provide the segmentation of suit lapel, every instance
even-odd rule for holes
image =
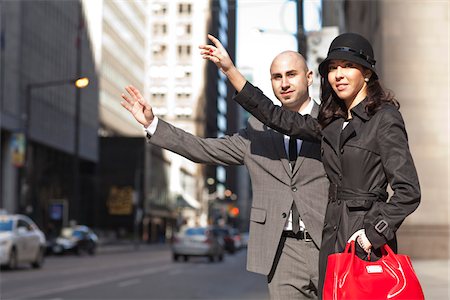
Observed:
[[[290,176],[291,172],[289,163],[284,145],[284,135],[280,133],[273,130],[268,131],[270,132],[275,150],[287,174]]]
[[[297,173],[305,159],[306,154],[310,151],[311,146],[311,142],[303,141],[299,152],[299,156],[297,158],[294,168],[292,172],[293,176]],[[317,118],[319,111],[319,106],[312,98],[311,101],[313,101],[313,106],[310,115],[315,118]]]

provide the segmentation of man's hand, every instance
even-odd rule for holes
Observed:
[[[199,47],[201,50],[200,54],[201,54],[203,58],[211,61],[215,63],[218,68],[225,74],[237,92],[240,92],[244,86],[246,81],[245,77],[240,73],[234,65],[228,53],[220,41],[215,37],[209,34],[208,35],[208,39],[215,45],[200,45]]]
[[[154,115],[152,111],[152,107],[145,100],[138,89],[130,85],[125,87],[125,89],[129,95],[123,94],[121,96],[125,101],[121,101],[121,105],[129,111],[133,115],[136,120],[146,128],[151,124],[154,118]]]

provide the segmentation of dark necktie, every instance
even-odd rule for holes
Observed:
[[[289,144],[289,158],[291,166],[292,171],[293,170],[298,154],[297,145],[297,141],[294,137],[290,137]],[[299,213],[295,204],[295,202],[293,202],[291,210],[292,210],[292,231],[296,234],[299,230]]]
[[[291,169],[293,170],[295,163],[297,159],[298,154],[297,145],[297,141],[295,138],[291,137],[290,136],[289,143],[289,160],[291,165]]]

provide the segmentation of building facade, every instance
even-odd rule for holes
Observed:
[[[95,180],[95,170],[98,159],[98,81],[91,46],[80,1],[49,1],[1,1],[1,8],[0,109],[1,142],[0,149],[0,207],[12,213],[18,212],[28,214],[45,228],[54,223],[59,226],[68,224],[69,219],[84,222],[90,221],[81,211],[87,208],[83,203],[88,203],[96,197]],[[75,78],[89,77],[89,85],[83,89],[77,89],[74,84]]]

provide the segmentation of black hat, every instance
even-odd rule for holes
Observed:
[[[334,39],[331,44],[326,58],[319,64],[319,72],[324,78],[327,74],[329,61],[334,59],[351,61],[371,70],[373,74],[371,78],[375,79],[379,78],[376,73],[374,55],[372,47],[369,41],[359,34],[353,33],[343,33]]]

